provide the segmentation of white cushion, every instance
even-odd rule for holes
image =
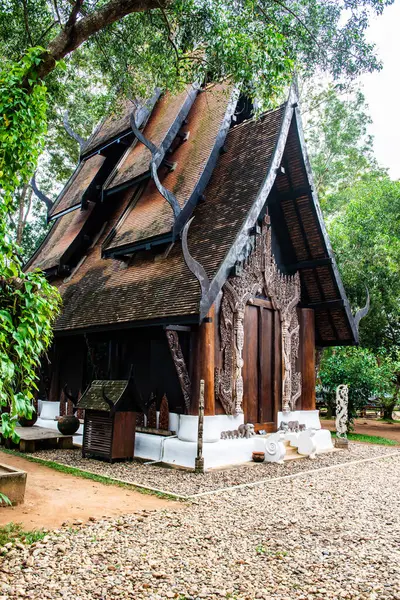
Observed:
[[[42,401],[42,406],[40,414],[41,419],[46,420],[55,420],[60,414],[60,402],[46,401]]]

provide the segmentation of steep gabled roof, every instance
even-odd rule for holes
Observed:
[[[84,161],[80,162],[67,184],[57,198],[48,215],[50,221],[67,212],[81,207],[84,197],[88,199],[90,192],[96,184],[96,181],[101,173],[101,170],[106,160],[104,156],[97,154]]]
[[[144,133],[156,146],[164,148],[164,152],[168,149],[185,120],[197,94],[197,89],[192,86],[187,86],[181,93],[176,95],[166,94],[157,102],[144,129]],[[110,193],[132,181],[142,176],[149,171],[149,165],[151,157],[148,149],[140,142],[134,139],[132,143],[122,157],[109,177],[104,187],[105,193]]]
[[[126,99],[116,112],[107,117],[100,122],[84,147],[83,156],[87,156],[100,149],[105,145],[114,141],[125,134],[130,134],[130,123],[129,125],[130,114],[132,110],[132,102],[128,99]]]
[[[160,177],[164,186],[173,192],[181,208],[190,201],[192,194],[202,194],[219,156],[219,147],[215,145],[222,128],[223,142],[230,124],[234,106],[227,116],[227,104],[232,92],[232,85],[219,85],[214,88],[212,94],[204,92],[198,96],[186,119],[185,130],[188,135],[186,142],[177,145],[168,158],[175,168],[171,171],[167,168],[161,169]],[[117,225],[103,248],[105,256],[112,256],[125,253],[128,248],[148,245],[156,238],[171,234],[174,222],[174,216],[169,205],[161,195],[153,182],[149,182],[138,197],[134,197],[124,217]],[[148,160],[150,160],[150,152],[146,149]],[[198,197],[194,199],[194,204],[198,202]],[[154,137],[150,139],[154,144]]]
[[[303,138],[296,96],[292,89],[288,102],[257,120],[252,119],[230,129],[225,138],[223,153],[219,156],[201,201],[194,208],[194,220],[189,230],[188,245],[191,254],[206,270],[210,283],[206,296],[202,298],[202,311],[214,301],[237,261],[241,258],[251,230],[267,209],[270,213],[275,242],[276,256],[279,267],[286,272],[300,271],[303,305],[315,309],[317,345],[351,344],[357,340],[357,334],[326,232],[314,189]],[[104,251],[133,243],[141,238],[147,241],[172,229],[173,218],[172,209],[155,189],[153,180],[146,180],[104,200],[104,210],[107,218],[98,238],[85,253],[85,258],[67,281],[57,280],[64,302],[63,311],[56,324],[56,331],[65,333],[97,329],[144,325],[148,323],[200,322],[200,290],[197,280],[185,264],[180,239],[158,251],[141,250],[129,255],[122,261],[104,257]],[[159,175],[165,187],[170,186],[182,203],[193,193],[200,169],[210,151],[210,140],[218,128],[204,117],[203,94],[198,94],[188,118],[193,120],[190,141],[172,148],[171,160],[177,159],[178,169],[168,174],[160,166]],[[46,243],[56,248],[64,243],[55,226]],[[224,110],[218,110],[218,123]],[[195,144],[201,160],[197,162]],[[31,266],[40,265],[36,257]],[[141,199],[147,200],[139,211]]]

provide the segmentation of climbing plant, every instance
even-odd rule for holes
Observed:
[[[10,238],[8,227],[9,218],[14,209],[14,191],[23,182],[27,182],[33,174],[38,157],[43,147],[43,141],[46,130],[46,87],[41,81],[35,81],[34,66],[39,66],[43,49],[39,47],[28,50],[20,61],[5,61],[0,71],[0,404],[2,408],[1,423],[3,436],[17,438],[14,429],[18,415],[31,417],[33,396],[36,385],[38,367],[42,355],[51,343],[53,322],[60,306],[60,298],[57,290],[49,284],[40,272],[24,272],[18,248]]]

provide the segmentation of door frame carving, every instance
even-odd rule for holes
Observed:
[[[254,243],[248,247],[248,256],[244,259],[241,271],[228,279],[223,287],[219,325],[222,355],[222,369],[216,369],[215,386],[217,399],[221,402],[226,414],[238,414],[243,412],[243,375],[244,316],[246,304],[257,295],[263,294],[271,300],[274,309],[278,311],[281,323],[281,344],[283,369],[282,380],[282,411],[287,412],[295,409],[297,400],[301,395],[301,373],[296,371],[296,361],[299,351],[299,324],[296,308],[301,296],[300,278],[298,271],[293,275],[284,275],[279,270],[272,252],[272,235],[269,215],[265,215],[260,235],[254,237]]]

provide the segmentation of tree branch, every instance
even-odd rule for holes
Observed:
[[[44,202],[47,208],[47,209],[48,214],[54,204],[51,199],[47,197],[44,193],[39,190],[37,186],[35,177],[36,173],[35,173],[32,178],[30,184],[34,192],[39,199]]]
[[[28,18],[28,12],[26,0],[23,0],[23,5],[24,19],[25,27],[28,39],[29,42],[31,46],[33,46],[33,42],[30,30]]]
[[[36,72],[38,77],[42,79],[48,75],[55,67],[56,63],[85,42],[90,37],[101,30],[128,15],[137,12],[144,12],[167,6],[171,0],[110,0],[107,4],[103,5],[99,9],[76,21],[77,16],[80,11],[80,5],[77,1],[68,22],[70,22],[72,14],[75,14],[75,21],[72,25],[64,27],[62,31],[50,42],[45,53],[41,56],[42,60]]]
[[[83,0],[77,0],[74,4],[71,12],[65,27],[67,28],[70,27],[74,26],[77,20],[77,18],[81,10],[83,2]]]

